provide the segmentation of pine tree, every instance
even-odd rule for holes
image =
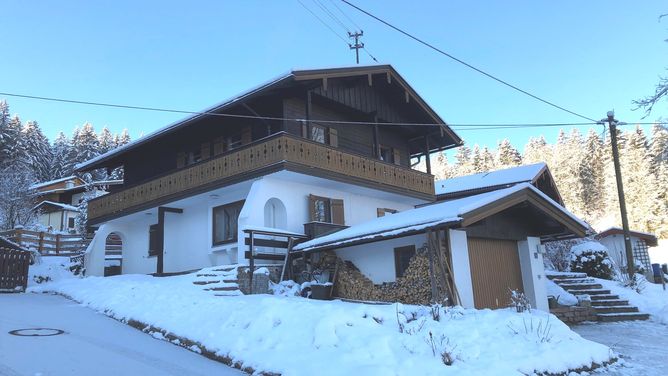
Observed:
[[[38,181],[48,181],[51,177],[51,165],[53,157],[48,139],[43,134],[37,122],[33,121],[28,121],[23,129],[24,146],[27,152],[30,167],[31,167],[33,175]]]
[[[474,173],[478,173],[483,172],[485,171],[483,167],[483,162],[479,145],[475,144],[473,149],[472,151],[471,162],[472,170]]]
[[[498,143],[497,156],[497,162],[500,167],[503,168],[518,166],[522,163],[522,159],[520,154],[517,149],[512,146],[508,139],[505,139]]]
[[[103,127],[101,131],[98,136],[98,145],[99,145],[98,149],[100,154],[108,152],[116,147],[116,141],[114,137],[107,127]]]
[[[130,136],[127,129],[123,129],[123,130],[119,136],[118,134],[115,138],[115,147],[119,147],[129,143],[131,140]]]
[[[524,164],[532,164],[542,162],[546,163],[551,166],[552,156],[552,149],[550,145],[548,145],[543,135],[539,137],[535,138],[531,137],[525,147],[524,152],[522,158]]]
[[[468,146],[464,145],[457,149],[457,151],[455,154],[456,163],[455,176],[467,175],[473,172],[472,159],[472,154],[471,150]]]
[[[482,149],[481,154],[481,155],[483,170],[486,171],[491,171],[496,169],[496,165],[494,156],[487,146],[486,146]]]
[[[581,204],[583,218],[590,223],[598,219],[603,214],[604,194],[604,168],[603,145],[602,141],[596,132],[591,128],[584,142],[584,154],[580,161],[578,172],[579,187],[581,187],[579,200]]]
[[[52,147],[52,154],[53,156],[51,166],[51,175],[50,179],[57,179],[72,175],[73,171],[73,166],[71,156],[73,154],[70,141],[64,133],[60,132],[54,141]]]
[[[29,165],[28,155],[27,155],[22,134],[22,123],[17,114],[9,119],[8,123],[0,130],[1,134],[2,144],[0,144],[0,167],[14,165],[25,168]]]
[[[650,156],[647,139],[641,127],[637,126],[635,131],[629,132],[624,152],[621,157],[622,174],[629,221],[631,227],[649,230],[653,230],[651,225],[657,221],[651,214],[651,209],[655,202],[656,198],[656,181],[655,177],[651,172]]]

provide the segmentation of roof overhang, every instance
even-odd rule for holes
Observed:
[[[649,247],[654,247],[658,245],[658,238],[654,234],[637,231],[630,230],[629,232],[630,236],[636,237],[645,241]],[[612,227],[601,232],[594,237],[598,239],[604,238],[608,236],[615,235],[624,235],[624,232],[622,228]]]

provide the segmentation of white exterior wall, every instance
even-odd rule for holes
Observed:
[[[542,254],[540,250],[540,238],[532,237],[528,237],[527,240],[518,242],[518,246],[519,258],[522,275],[524,293],[529,299],[533,308],[544,311],[549,312],[547,297],[547,292],[545,284],[545,275]]]
[[[283,171],[256,180],[244,182],[166,204],[161,206],[183,209],[183,213],[165,213],[164,272],[184,271],[210,266],[234,263],[247,264],[244,253],[248,247],[244,245],[244,234],[242,230],[246,225],[265,227],[265,205],[269,200],[280,201],[285,208],[286,219],[282,225],[288,231],[303,233],[303,224],[309,222],[308,199],[309,194],[344,200],[344,219],[346,225],[353,225],[375,218],[377,214],[377,208],[389,208],[403,211],[425,201],[295,173]],[[103,275],[104,243],[107,235],[112,232],[120,233],[123,243],[123,273],[138,273],[143,274],[156,272],[157,257],[148,257],[149,225],[157,223],[157,207],[106,222],[98,231],[87,255],[91,265],[87,270],[89,275]],[[239,217],[238,242],[216,246],[212,246],[212,208],[246,199]]]
[[[597,240],[608,249],[608,254],[616,264],[620,267],[627,266],[627,260],[625,248],[625,243],[623,235],[619,234],[613,234]],[[630,236],[632,246],[635,246],[636,242],[640,240],[640,239],[634,236]]]
[[[467,233],[462,230],[455,230],[449,229],[449,245],[452,257],[452,266],[454,279],[461,302],[459,303],[466,308],[475,308],[469,254],[468,250]]]
[[[418,249],[426,243],[426,235],[423,234],[404,237],[337,249],[336,254],[343,259],[352,262],[366,276],[375,284],[380,284],[386,282],[396,282],[394,248],[413,245]]]
[[[69,218],[76,218],[77,212],[66,210],[61,210],[52,212],[40,214],[38,218],[39,223],[45,227],[51,226],[53,230],[58,231],[68,231],[68,224]]]

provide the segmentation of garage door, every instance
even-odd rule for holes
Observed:
[[[474,297],[475,308],[504,308],[510,305],[510,289],[523,291],[522,281],[518,250],[517,241],[475,238],[468,238],[468,246]]]

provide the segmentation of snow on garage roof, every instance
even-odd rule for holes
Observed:
[[[544,162],[534,164],[515,167],[499,170],[458,177],[437,181],[435,185],[436,194],[439,195],[486,188],[506,186],[526,182],[533,182],[542,172],[547,166]]]
[[[452,224],[462,223],[467,215],[490,204],[524,190],[528,190],[537,194],[548,204],[560,211],[585,229],[587,225],[556,202],[529,183],[522,183],[511,187],[448,201],[439,202],[425,206],[373,219],[363,223],[349,227],[343,230],[302,243],[293,248],[297,251],[309,251],[318,250],[328,247],[334,248],[353,243],[368,242],[394,236],[420,232],[427,229]]]

